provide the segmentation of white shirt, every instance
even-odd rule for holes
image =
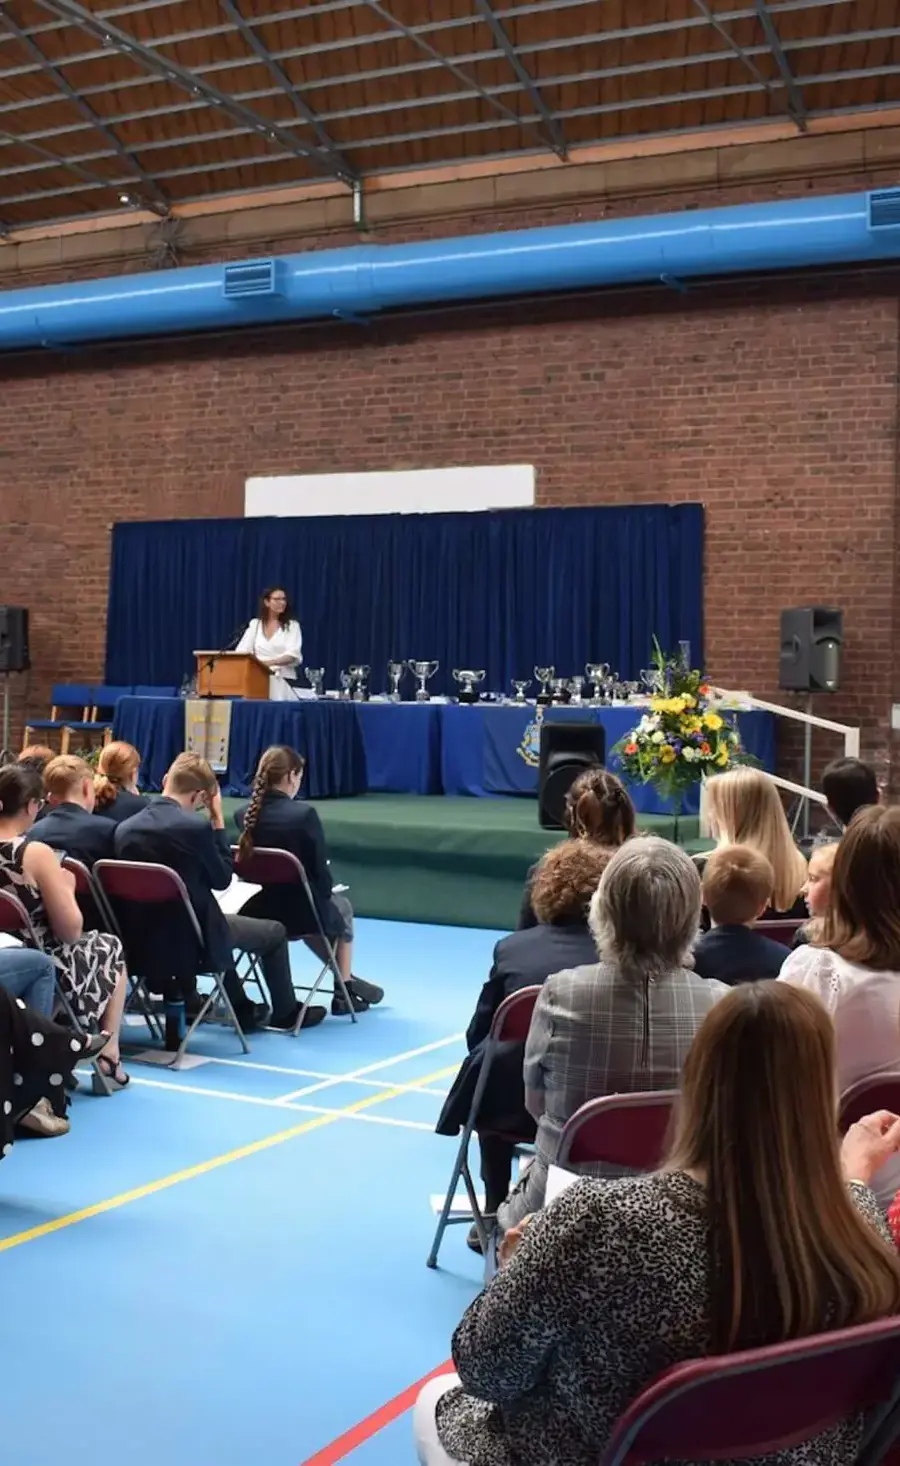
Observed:
[[[279,622],[271,637],[266,636],[263,621],[254,617],[249,623],[235,650],[241,653],[251,654],[264,663],[269,663],[274,659],[288,655],[295,658],[295,665],[285,665],[275,670],[292,681],[296,676],[297,667],[302,661],[302,634],[299,622],[291,620],[285,628]]]
[[[841,1094],[861,1079],[900,1069],[900,972],[874,970],[849,961],[828,949],[806,946],[796,949],[785,962],[778,979],[815,992],[834,1019],[837,1043],[838,1089]],[[900,1158],[895,1158],[875,1174],[872,1187],[880,1203],[887,1207],[900,1187]]]

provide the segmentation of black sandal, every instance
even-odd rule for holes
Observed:
[[[130,1082],[130,1077],[123,1068],[120,1060],[114,1062],[105,1055],[101,1054],[96,1061],[106,1081],[118,1090],[124,1089]]]

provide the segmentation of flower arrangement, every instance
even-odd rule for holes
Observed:
[[[654,638],[652,670],[646,679],[652,688],[649,710],[637,725],[613,750],[630,780],[653,785],[664,799],[678,800],[706,776],[747,761],[735,724],[709,706],[710,688],[699,671],[690,668],[684,655],[667,656]]]

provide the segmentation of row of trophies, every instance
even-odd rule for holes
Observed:
[[[585,676],[557,678],[554,666],[533,668],[540,689],[536,697],[537,705],[603,706],[626,701],[640,692],[643,686],[649,692],[656,690],[654,683],[655,672],[642,673],[641,682],[622,682],[607,663],[588,663],[585,668]],[[431,701],[427,683],[439,668],[439,661],[390,661],[387,666],[389,684],[388,699],[396,703],[403,701],[400,685],[407,671],[411,671],[417,680],[415,699],[418,703]],[[355,665],[340,673],[340,695],[344,700],[368,701],[370,666]],[[458,701],[462,704],[475,704],[483,697],[477,690],[487,674],[484,670],[454,669],[452,675],[459,688]],[[324,697],[325,669],[307,667],[304,672],[316,697]],[[526,693],[532,685],[531,680],[512,680],[511,684],[516,696],[504,700],[520,705],[527,704]]]

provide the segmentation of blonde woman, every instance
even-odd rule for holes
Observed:
[[[781,916],[804,916],[807,912],[801,896],[808,880],[807,862],[794,842],[776,785],[763,771],[749,767],[741,767],[710,779],[704,785],[701,813],[710,837],[721,847],[738,844],[749,847],[764,856],[771,864],[774,875],[772,907],[763,914],[763,919],[776,919]]]

